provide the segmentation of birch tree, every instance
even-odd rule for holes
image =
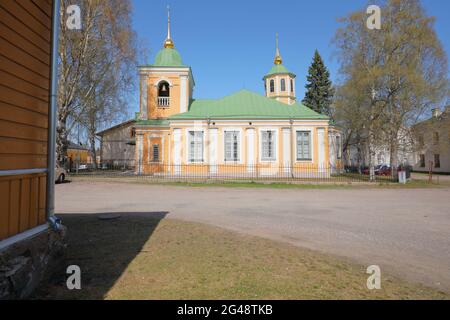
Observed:
[[[448,68],[447,57],[434,30],[434,18],[426,16],[418,0],[387,0],[381,5],[382,19],[381,30],[370,30],[365,26],[367,17],[364,11],[353,13],[342,20],[343,26],[336,32],[335,41],[341,66],[342,83],[338,97],[347,97],[335,105],[343,110],[336,112],[341,115],[340,121],[356,123],[341,116],[353,117],[358,112],[363,112],[362,121],[358,123],[360,131],[366,131],[367,145],[369,156],[369,167],[373,167],[376,144],[384,144],[388,146],[391,156],[391,167],[396,168],[398,164],[397,157],[400,131],[412,125],[433,107],[442,103],[448,96],[448,81],[447,76]]]
[[[66,24],[67,16],[66,9],[74,1],[64,0],[61,2],[59,56],[58,116],[57,123],[57,157],[60,162],[65,160],[67,153],[68,137],[75,125],[80,124],[87,130],[91,148],[95,156],[95,132],[102,121],[109,121],[126,108],[124,101],[128,92],[132,89],[136,56],[135,35],[131,26],[131,4],[129,0],[79,0],[76,4],[81,8],[82,22],[82,28],[78,30],[69,30]]]

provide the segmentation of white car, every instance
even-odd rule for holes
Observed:
[[[57,165],[55,169],[55,182],[59,183],[63,183],[64,182],[67,175],[67,171],[63,168]]]

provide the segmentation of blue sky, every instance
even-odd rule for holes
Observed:
[[[262,76],[272,67],[275,50],[275,32],[279,33],[280,49],[284,65],[297,75],[297,100],[303,99],[307,71],[315,49],[318,49],[331,73],[332,80],[337,79],[338,63],[333,56],[334,49],[331,42],[338,25],[337,19],[359,9],[367,8],[368,0],[323,0],[305,1],[229,0],[225,1],[209,0],[150,0],[133,0],[134,10],[133,23],[139,39],[147,48],[147,60],[140,63],[152,63],[166,36],[166,7],[169,3],[171,10],[172,37],[176,48],[180,53],[184,63],[192,67],[196,84],[194,91],[194,98],[219,98],[244,88],[263,94]],[[427,14],[437,18],[436,30],[448,54],[450,50],[450,0],[422,0]],[[138,110],[137,104],[133,109]]]

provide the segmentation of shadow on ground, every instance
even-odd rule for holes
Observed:
[[[165,218],[168,212],[129,212],[120,214],[120,218],[108,220],[102,220],[98,217],[111,214],[110,213],[84,214],[64,214],[59,216],[67,229],[67,238],[68,246],[64,263],[47,284],[43,284],[33,295],[31,299],[103,299],[121,276],[129,264],[141,251],[144,245],[150,238],[161,220]],[[66,268],[70,265],[78,265],[81,270],[81,290],[68,290],[66,284],[67,277]]]

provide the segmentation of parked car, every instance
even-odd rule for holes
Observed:
[[[67,175],[67,171],[63,168],[58,165],[57,165],[55,169],[55,182],[59,183],[63,183],[64,182]]]
[[[78,170],[87,170],[88,168],[89,167],[85,164],[81,164],[80,166],[79,164]]]
[[[383,166],[380,166],[376,172],[377,175],[384,176],[390,176],[392,171],[390,167],[386,165],[381,165]]]

